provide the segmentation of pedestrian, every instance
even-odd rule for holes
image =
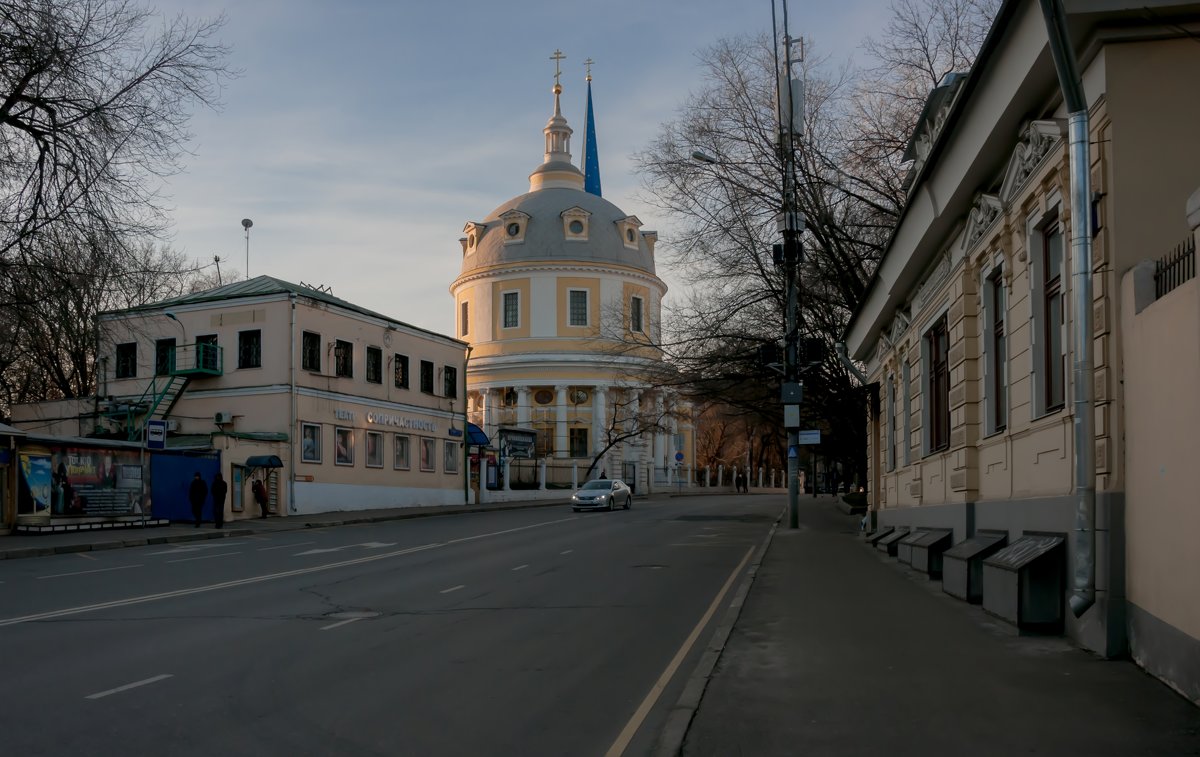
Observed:
[[[189,487],[188,497],[194,517],[195,527],[199,528],[201,524],[203,506],[208,496],[208,488],[201,476],[200,472],[196,471]]]
[[[268,517],[268,496],[265,487],[260,479],[255,479],[252,485],[252,493],[255,500],[261,510],[260,518],[264,519]]]
[[[601,479],[607,479],[606,469],[602,469],[602,470],[599,477]]]
[[[222,474],[218,471],[214,475],[210,489],[213,506],[213,511],[216,530],[223,528],[225,509],[225,500],[227,492],[227,484],[223,479]]]

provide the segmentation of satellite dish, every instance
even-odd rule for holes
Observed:
[[[247,230],[253,226],[252,220],[248,218],[243,218],[240,224]]]

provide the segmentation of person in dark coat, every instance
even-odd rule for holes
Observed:
[[[225,500],[228,488],[226,483],[223,479],[222,475],[219,471],[215,473],[210,489],[215,523],[215,528],[222,529],[223,527],[225,507]]]
[[[196,472],[192,481],[189,487],[188,497],[195,520],[195,527],[200,527],[201,523],[203,506],[208,496],[208,487],[202,478],[200,473]]]

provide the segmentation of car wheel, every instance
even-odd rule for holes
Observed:
[[[631,497],[627,496],[627,497],[625,505],[625,509],[627,510],[631,508]]]

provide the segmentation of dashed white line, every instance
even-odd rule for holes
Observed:
[[[463,585],[458,585],[453,587],[440,591],[441,594],[446,594],[460,590],[466,587]]]
[[[329,630],[355,622],[364,619],[360,617],[356,617],[334,623],[321,628],[319,629],[323,631]]]
[[[530,566],[527,565],[529,564],[525,564],[512,568],[512,571],[517,571],[522,570]]]
[[[314,541],[305,541],[307,542],[292,543],[268,547],[257,548],[257,551],[267,551],[302,546],[317,543]]]
[[[168,563],[178,563],[190,561],[202,560],[241,554],[241,550],[235,552],[231,552],[207,555],[165,561]]]
[[[103,568],[41,576],[37,576],[36,579],[47,579],[72,576],[105,572],[135,568],[144,567],[139,564],[137,565],[131,565]]]
[[[561,554],[559,555],[565,555],[569,554],[573,552],[573,549],[568,549],[559,553]]]
[[[88,695],[84,698],[91,700],[95,700],[126,691],[135,688],[158,682],[173,677],[173,674],[163,674],[121,686],[108,690]]]
[[[83,552],[77,552],[76,555],[81,558],[89,560],[95,561],[98,559],[93,556],[87,554]]]

